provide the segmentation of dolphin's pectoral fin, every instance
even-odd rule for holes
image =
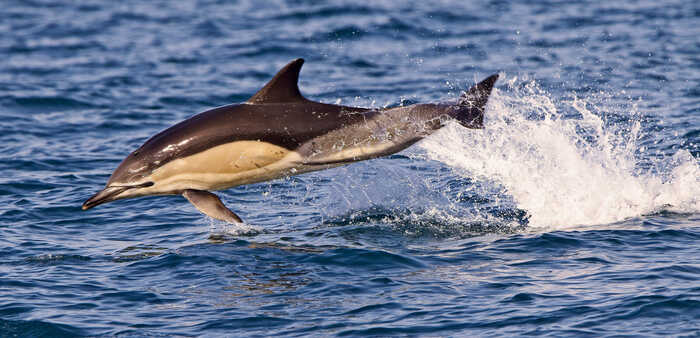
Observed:
[[[243,222],[240,217],[224,205],[217,195],[207,191],[187,189],[182,192],[182,196],[194,205],[196,209],[208,216],[216,219],[231,223],[241,223]]]

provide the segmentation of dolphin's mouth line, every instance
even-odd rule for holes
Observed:
[[[136,185],[124,186],[109,186],[105,188],[101,191],[92,196],[82,204],[82,210],[87,210],[96,206],[116,199],[115,197],[125,191],[130,189],[148,187],[153,186],[155,182],[147,182],[140,184]]]
[[[125,189],[138,188],[149,187],[154,185],[154,182],[149,181],[141,184],[135,185],[112,185],[106,188],[127,188]]]

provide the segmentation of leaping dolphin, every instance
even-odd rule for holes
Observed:
[[[401,151],[442,127],[451,118],[468,128],[483,128],[484,109],[498,75],[492,75],[463,93],[456,103],[420,104],[384,109],[370,109],[327,104],[311,101],[301,95],[297,82],[304,59],[296,59],[285,66],[260,90],[246,102],[219,107],[198,114],[155,135],[126,157],[112,174],[103,190],[97,193],[84,202],[82,209],[87,210],[100,204],[120,199],[151,195],[182,195],[201,212],[213,218],[229,222],[242,222],[241,218],[223,204],[217,195],[209,192],[338,166],[388,155]]]

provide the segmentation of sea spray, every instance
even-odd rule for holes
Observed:
[[[582,225],[604,224],[665,210],[676,212],[696,212],[700,210],[700,168],[697,160],[685,150],[655,159],[649,158],[637,142],[644,131],[636,110],[626,112],[632,118],[618,119],[611,123],[605,119],[606,103],[595,97],[555,99],[532,81],[524,82],[512,77],[502,90],[495,89],[488,105],[484,130],[466,130],[454,122],[420,143],[428,158],[440,161],[454,168],[457,173],[502,186],[520,208],[528,211],[530,227],[558,229]],[[640,162],[651,162],[651,165],[640,166]]]

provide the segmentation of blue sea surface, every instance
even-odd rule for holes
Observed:
[[[2,3],[0,25],[0,337],[135,336],[697,336],[700,329],[700,1],[652,1],[447,1],[425,2],[371,1],[122,1],[12,0]],[[376,108],[452,100],[474,83],[495,72],[501,76],[488,105],[484,130],[467,130],[454,123],[404,152],[383,158],[218,192],[225,204],[247,221],[239,226],[208,219],[180,196],[159,196],[117,201],[83,212],[80,204],[100,189],[123,158],[155,133],[208,108],[247,100],[287,62],[305,57],[300,82],[301,93],[315,101]]]

